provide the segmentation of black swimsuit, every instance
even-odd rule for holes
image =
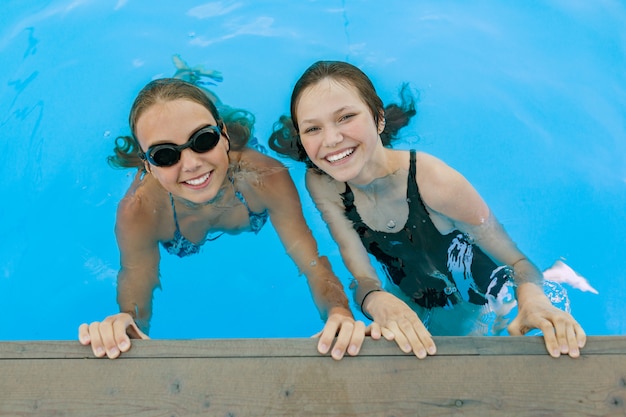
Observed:
[[[345,192],[341,194],[344,204],[346,217],[353,222],[353,226],[359,235],[364,246],[382,265],[389,278],[395,284],[418,305],[427,308],[451,306],[463,300],[478,305],[486,304],[485,294],[488,292],[496,296],[507,280],[512,280],[512,270],[506,266],[498,266],[477,246],[473,245],[469,236],[457,230],[444,235],[437,230],[430,217],[420,196],[416,180],[416,159],[414,149],[410,153],[410,166],[407,189],[407,201],[409,205],[409,216],[403,229],[394,233],[372,230],[363,222],[354,203],[354,195],[347,182]]]

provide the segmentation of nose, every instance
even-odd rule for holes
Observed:
[[[186,148],[181,151],[180,161],[182,169],[187,172],[192,172],[198,169],[201,165],[200,155],[189,148]]]
[[[338,128],[334,127],[327,127],[324,131],[324,135],[323,142],[324,146],[329,148],[333,148],[343,141],[343,136]]]

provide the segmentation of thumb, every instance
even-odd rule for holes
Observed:
[[[138,339],[142,339],[146,340],[151,338],[139,328],[133,318],[131,317],[128,324],[127,325],[127,334],[132,338]]]
[[[516,317],[507,327],[508,333],[512,336],[521,336],[525,334],[522,330],[522,326],[520,325],[520,321],[519,317]]]

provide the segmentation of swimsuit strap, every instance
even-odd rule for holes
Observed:
[[[416,164],[415,149],[411,149],[409,156],[409,177],[406,192],[406,196],[409,201],[409,218],[413,212],[414,204],[419,201],[422,204],[417,204],[418,207],[423,210],[421,214],[426,214],[428,217],[428,212],[427,212],[419,192],[419,188],[417,185],[417,170],[415,166]]]
[[[429,216],[419,195],[419,191],[416,180],[416,151],[412,148],[410,151],[410,164],[407,182],[407,198],[409,206],[409,217],[404,228],[405,230],[409,227],[409,223],[411,219],[411,215],[415,202],[422,202],[419,206],[423,214]],[[345,182],[345,189],[341,196],[344,204],[344,208],[346,215],[352,222],[356,230],[360,233],[364,230],[370,228],[363,221],[354,203],[354,195],[349,184]]]
[[[233,186],[235,196],[239,199],[239,200],[246,208],[250,217],[253,213],[250,209],[246,200],[242,193],[235,187],[234,179],[230,174],[228,178]]]
[[[250,230],[256,234],[260,231],[268,219],[269,215],[267,208],[262,212],[258,213],[251,210],[244,195],[240,191],[235,188],[234,183],[234,179],[229,176],[230,181],[233,185],[235,195],[239,200],[246,208],[248,213],[250,224]]]
[[[415,181],[416,177],[416,152],[413,148],[410,151],[410,157],[409,178]]]
[[[172,194],[170,192],[169,194],[170,200],[173,212],[173,216],[175,224],[176,231],[174,231],[178,234],[180,234],[180,229],[177,217],[177,213],[176,211],[174,199]]]
[[[222,232],[214,233],[208,232],[206,237],[200,242],[196,244],[190,241],[182,235],[177,218],[177,214],[175,206],[175,202],[172,194],[170,192],[169,195],[173,212],[173,216],[175,224],[175,240],[180,240],[181,238],[188,242],[192,245],[199,247],[198,248],[208,241],[213,241],[221,236],[226,232]]]

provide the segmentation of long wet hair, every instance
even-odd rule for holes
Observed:
[[[115,141],[114,154],[106,158],[110,166],[117,168],[144,168],[144,163],[140,156],[142,151],[136,136],[136,125],[138,120],[147,109],[160,102],[168,102],[180,99],[188,100],[199,104],[207,109],[215,119],[218,125],[225,124],[227,129],[230,142],[230,150],[240,150],[244,148],[251,137],[255,121],[254,115],[248,111],[223,105],[220,106],[224,119],[220,118],[220,112],[212,101],[207,91],[191,83],[175,78],[162,78],[150,82],[139,92],[131,108],[129,119],[129,124],[131,131],[131,135],[117,137]]]
[[[391,147],[392,143],[397,137],[398,131],[407,125],[412,117],[416,115],[415,98],[406,82],[400,89],[400,104],[393,103],[384,107],[382,100],[378,95],[373,84],[367,75],[355,66],[345,62],[337,61],[318,61],[309,67],[297,81],[292,92],[290,109],[291,117],[283,116],[274,124],[273,131],[268,141],[270,148],[280,154],[301,162],[305,162],[308,167],[314,167],[305,151],[300,138],[296,110],[302,91],[326,78],[354,87],[372,115],[376,126],[382,117],[385,121],[385,126],[383,131],[380,135],[384,147]]]

